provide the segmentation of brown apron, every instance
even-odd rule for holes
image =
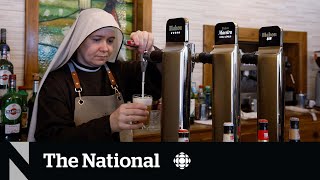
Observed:
[[[114,78],[110,70],[106,64],[105,65],[109,79],[111,83],[111,87],[115,90],[115,94],[114,95],[106,96],[83,96],[82,98],[81,94],[82,88],[81,88],[79,79],[75,70],[74,67],[73,63],[69,62],[68,65],[70,70],[72,74],[73,81],[75,86],[75,92],[79,94],[79,96],[75,100],[74,121],[76,125],[77,126],[82,125],[80,124],[86,123],[90,120],[102,117],[108,115],[109,115],[114,111],[122,104],[123,104],[123,99],[120,92],[118,91],[118,87]]]

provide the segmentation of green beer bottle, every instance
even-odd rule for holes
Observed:
[[[2,97],[1,112],[3,126],[2,126],[4,135],[3,136],[5,141],[21,141],[21,128],[22,106],[22,97],[16,90],[16,74],[11,74],[9,77],[9,88],[7,93]]]

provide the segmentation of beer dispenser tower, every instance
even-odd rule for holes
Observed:
[[[232,122],[234,126],[234,141],[239,143],[240,139],[240,83],[240,54],[238,42],[238,24],[231,22],[227,22],[225,23],[220,23],[216,24],[215,29],[215,45],[213,51],[210,53],[213,54],[212,64],[213,86],[213,95],[212,100],[213,104],[212,113],[212,133],[214,142],[223,142],[224,127],[223,126],[224,122]]]
[[[190,116],[190,99],[191,79],[192,57],[194,49],[194,44],[188,43],[189,39],[189,23],[187,18],[176,18],[174,19],[168,19],[166,26],[166,45],[162,52],[162,104],[161,127],[161,141],[166,142],[180,142],[178,141],[188,142],[190,134],[189,132],[190,128],[189,118]]]
[[[258,63],[257,66],[258,91],[257,93],[258,97],[257,116],[258,119],[268,119],[269,142],[283,142],[284,140],[284,83],[284,69],[285,65],[283,53],[283,30],[277,26],[261,27],[259,33]]]
[[[155,51],[145,55],[145,58],[151,61],[158,61],[162,58],[162,100],[161,131],[161,141],[166,142],[185,142],[189,141],[190,133],[190,124],[189,120],[190,116],[190,99],[191,77],[192,68],[194,62],[208,63],[212,64],[213,72],[213,79],[214,95],[212,98],[214,107],[212,111],[213,117],[213,141],[222,143],[224,131],[223,126],[224,122],[232,122],[234,126],[234,142],[240,141],[240,86],[239,82],[240,74],[240,53],[238,43],[238,25],[232,22],[218,23],[215,28],[215,49],[209,53],[194,53],[194,44],[188,43],[189,37],[189,23],[187,19],[183,18],[178,18],[174,19],[168,19],[166,27],[166,47],[161,51]]]

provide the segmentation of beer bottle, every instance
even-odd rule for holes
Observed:
[[[232,122],[224,122],[223,126],[224,126],[223,142],[234,142],[234,126]]]
[[[22,103],[22,99],[21,95],[17,92],[16,91],[16,75],[12,73],[9,77],[9,88],[7,93],[2,97],[1,112],[3,123],[3,130],[4,136],[4,140],[9,141],[20,141],[21,139],[21,125]]]
[[[178,142],[190,142],[190,137],[189,130],[187,129],[179,129],[178,132]]]
[[[27,128],[27,133],[28,133],[30,125],[30,124],[32,117],[33,109],[37,93],[38,93],[39,84],[40,80],[40,77],[38,73],[34,73],[33,76],[33,91],[32,95],[28,101],[28,107],[29,111],[28,118],[29,122]]]
[[[299,124],[299,118],[295,117],[290,117],[290,122],[289,137],[289,142],[300,142]]]
[[[259,119],[258,122],[258,142],[269,142],[268,126],[268,120],[266,119]]]

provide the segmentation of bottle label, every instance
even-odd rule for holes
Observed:
[[[185,137],[181,138],[178,138],[178,142],[189,142],[189,138]]]
[[[258,141],[261,142],[268,142],[269,141],[268,130],[259,130],[258,133]]]
[[[9,134],[18,133],[20,132],[20,123],[12,125],[6,124],[5,127],[5,134]]]
[[[14,104],[9,104],[5,109],[5,117],[9,120],[15,120],[19,118],[22,112],[21,110],[21,106],[19,104],[13,103]]]
[[[223,137],[223,142],[234,142],[234,135],[232,134],[224,134]]]
[[[289,132],[289,140],[300,140],[300,136],[299,129],[290,129]]]
[[[186,129],[179,129],[178,134],[178,138],[179,136],[178,141],[179,142],[189,142],[189,131]]]
[[[8,85],[9,75],[13,74],[8,70],[4,69],[5,70],[0,70],[0,85]]]
[[[207,120],[208,119],[207,116],[208,118],[207,113],[207,109],[206,104],[201,104],[201,105],[200,109],[201,107],[200,111],[200,120]]]

